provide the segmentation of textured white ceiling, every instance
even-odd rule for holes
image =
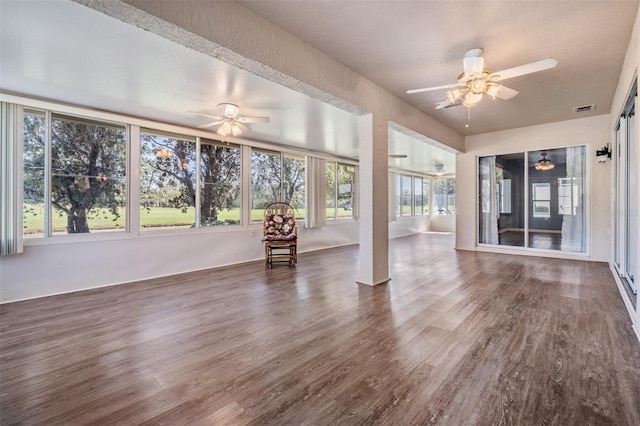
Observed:
[[[595,115],[608,113],[639,1],[470,1],[319,1],[259,0],[240,3],[462,133],[471,134],[574,118],[572,106],[596,103]],[[73,2],[0,0],[0,87],[2,91],[102,109],[195,128],[208,120],[187,111],[218,114],[217,103],[230,102],[240,105],[243,114],[271,117],[271,124],[255,124],[243,137],[351,158],[358,156],[357,116],[311,98]],[[462,70],[461,59],[466,49],[484,47],[487,67],[494,71],[552,56],[560,61],[556,69],[508,80],[508,85],[522,93],[510,101],[487,101],[472,109],[471,127],[465,129],[466,109],[435,111],[433,105],[444,93],[405,94],[406,89],[451,83]],[[402,129],[390,129],[389,153],[409,155],[406,159],[390,159],[390,167],[432,173],[435,162],[443,162],[447,171],[454,169],[454,154],[438,149],[437,143]]]
[[[639,5],[637,0],[571,1],[421,1],[365,0],[343,1],[253,0],[239,0],[240,4],[318,49],[463,134],[476,134],[576,118],[572,107],[596,103],[596,110],[581,116],[605,114],[609,111]],[[463,107],[435,111],[435,102],[446,98],[446,90],[410,95],[405,94],[407,89],[453,84],[462,69],[462,59],[466,51],[477,47],[485,49],[485,66],[493,72],[550,57],[559,60],[557,68],[504,81],[505,85],[519,91],[519,95],[508,101],[488,99],[471,109],[470,127],[466,128],[467,110]]]
[[[217,105],[223,102],[235,103],[241,107],[240,114],[251,116],[270,116],[270,124],[251,124],[251,132],[242,133],[242,137],[352,158],[358,155],[357,116],[195,51],[76,3],[65,1],[18,1],[0,0],[0,90],[10,93],[47,99],[191,127],[196,127],[212,120],[188,112],[193,111],[216,115],[224,113]]]

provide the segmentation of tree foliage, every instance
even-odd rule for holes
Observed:
[[[172,207],[180,209],[185,213],[189,207],[195,206],[196,198],[196,146],[194,142],[143,133],[141,152],[141,205],[148,209],[152,207]],[[218,214],[221,210],[239,207],[240,183],[240,148],[210,143],[202,143],[200,154],[200,170],[202,187],[200,202],[201,224],[206,226],[219,224]]]
[[[124,207],[125,193],[126,159],[126,133],[123,127],[102,126],[95,123],[58,116],[54,116],[51,123],[51,204],[59,215],[67,215],[67,233],[90,233],[90,219],[99,214],[111,214],[115,223],[121,215],[119,208]],[[44,203],[46,121],[42,115],[34,114],[25,114],[24,129],[24,158],[25,164],[24,187],[25,201],[33,203]]]
[[[251,164],[253,210],[265,208],[267,204],[276,201],[283,201],[290,204],[297,209],[304,207],[305,167],[305,160],[292,157],[283,156],[279,153],[271,153],[260,151],[252,151]]]
[[[240,208],[240,148],[226,147],[218,145],[202,145],[201,151],[201,178],[204,185],[201,198],[201,224],[206,225],[213,225],[218,223],[218,212],[224,208]]]
[[[448,214],[452,213],[450,207],[454,208],[455,206],[450,203],[455,202],[455,195],[456,191],[454,178],[438,178],[433,180],[433,188],[435,208],[437,212]]]
[[[354,166],[338,163],[327,163],[327,208],[339,207],[348,210],[353,209],[353,197],[355,190],[354,185],[355,179]],[[338,191],[336,200],[336,188]]]

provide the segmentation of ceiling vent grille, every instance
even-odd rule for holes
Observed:
[[[591,105],[587,105],[575,107],[574,106],[573,110],[575,114],[589,112],[589,111],[593,111],[595,108],[595,104],[589,104]]]

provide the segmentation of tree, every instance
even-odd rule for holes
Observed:
[[[147,133],[143,133],[141,137],[142,141],[141,154],[141,175],[142,181],[141,204],[148,209],[155,206],[180,208],[185,214],[189,207],[195,206],[196,196],[196,143]],[[202,143],[200,154],[200,174],[203,187],[201,192],[200,207],[201,224],[206,225],[219,224],[218,213],[225,208],[230,209],[239,206],[240,180],[240,150],[235,147],[214,144]]]
[[[239,206],[240,188],[240,148],[226,147],[218,145],[203,144],[201,150],[201,178],[204,185],[201,198],[201,223],[207,225],[213,225],[218,223],[218,212],[224,208],[230,209]]]
[[[252,151],[251,156],[251,177],[253,209],[261,209],[271,202],[278,201],[283,201],[280,196],[281,180],[281,155],[278,153],[270,153],[259,151]]]
[[[446,214],[451,214],[452,212],[449,207],[454,207],[455,199],[455,178],[439,178],[433,180],[433,185],[434,201],[436,205],[436,212]]]
[[[296,209],[304,205],[305,163],[303,159],[281,155],[280,153],[270,153],[259,151],[253,151],[251,167],[253,209],[265,208],[268,203],[275,201],[283,201],[290,204]]]
[[[282,189],[284,202],[291,204],[295,208],[304,207],[305,167],[305,161],[301,159],[289,157],[283,157]]]
[[[120,215],[118,208],[124,205],[126,165],[126,133],[124,128],[108,127],[89,123],[77,122],[61,119],[54,119],[51,126],[52,136],[52,206],[67,215],[67,233],[83,233],[90,232],[88,220],[91,214],[100,214],[93,208],[104,208],[108,210],[116,222]]]
[[[23,157],[24,159],[24,202],[31,204],[39,204],[44,203],[44,181],[45,159],[45,134],[46,124],[43,116],[32,114],[25,114],[24,125]]]
[[[51,123],[51,203],[58,213],[67,217],[67,233],[90,233],[89,220],[99,214],[106,214],[104,210],[111,214],[116,222],[120,216],[119,207],[124,206],[126,161],[126,134],[124,128],[103,126],[94,123],[54,116]],[[32,204],[44,203],[46,120],[42,114],[26,113],[24,123],[24,193],[25,201]]]

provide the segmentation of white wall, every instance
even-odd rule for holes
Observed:
[[[587,166],[589,185],[585,192],[588,203],[587,224],[590,255],[588,259],[598,261],[608,261],[611,234],[610,221],[610,210],[611,200],[610,185],[613,166],[611,160],[604,163],[597,163],[595,152],[611,140],[611,136],[609,114],[592,117],[472,136],[466,137],[466,153],[457,155],[456,166],[457,182],[456,249],[476,251],[477,219],[477,156],[508,154],[528,150],[536,151],[575,145],[587,145]],[[557,257],[568,255],[553,253]],[[502,252],[509,251],[506,247]]]
[[[439,232],[456,232],[456,215],[432,215],[430,223],[430,231]]]
[[[262,233],[261,227],[227,230],[214,230],[210,232],[189,232],[167,235],[158,234],[124,238],[114,235],[110,239],[80,242],[68,241],[74,237],[62,237],[47,244],[29,245],[28,241],[23,254],[0,258],[0,299],[3,303],[87,289],[239,263],[263,259],[263,247],[260,240]],[[342,223],[330,224],[320,229],[299,229],[299,252],[314,250],[340,245],[358,243],[358,222],[346,221]],[[255,237],[251,238],[251,231],[255,231]]]
[[[389,238],[393,238],[416,233],[424,232],[429,230],[430,219],[428,215],[416,216],[398,217],[395,221],[389,222]]]

